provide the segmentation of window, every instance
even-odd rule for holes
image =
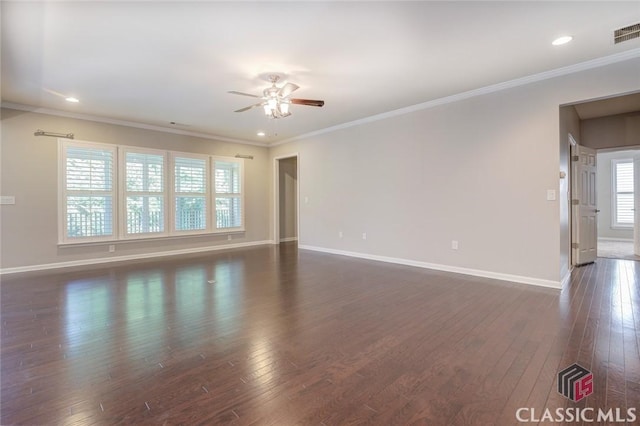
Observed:
[[[207,222],[208,210],[207,206],[208,178],[207,174],[208,166],[208,158],[180,156],[176,155],[174,158],[174,188],[175,212],[174,229],[177,231],[201,231],[207,229]]]
[[[124,149],[124,186],[125,216],[124,220],[125,226],[125,235],[138,234],[161,234],[165,232],[165,181],[164,177],[165,153],[135,151]]]
[[[243,159],[221,157],[64,140],[60,140],[60,243],[73,243],[124,240],[179,235],[203,234],[244,230]]]
[[[243,223],[242,216],[242,192],[241,161],[226,159],[214,159],[214,188],[215,210],[215,224],[217,229],[234,228],[241,228]]]
[[[612,222],[612,227],[633,227],[634,221],[634,179],[633,160],[629,159],[612,160],[613,183],[612,200],[613,201]]]
[[[61,185],[62,206],[60,240],[63,242],[73,240],[92,241],[113,238],[114,234],[115,166],[116,151],[114,147],[95,144],[88,145],[82,144],[68,143],[62,146],[61,155],[62,180]]]

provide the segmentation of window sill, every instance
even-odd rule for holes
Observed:
[[[60,242],[56,245],[60,248],[84,246],[95,246],[117,244],[122,244],[143,242],[176,240],[188,238],[195,238],[230,235],[246,233],[244,228],[235,228],[228,230],[204,233],[187,233],[176,235],[148,236],[137,238],[110,239],[86,241]]]
[[[632,230],[634,229],[634,225],[611,225],[610,229],[615,230]]]

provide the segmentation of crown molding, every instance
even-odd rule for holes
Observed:
[[[77,113],[28,105],[3,101],[0,106],[4,108],[50,115],[83,120],[123,126],[175,134],[196,137],[205,139],[253,146],[268,147],[268,143],[263,143],[243,140],[208,134],[154,125],[140,123],[131,121],[115,119],[87,114]]]
[[[339,124],[278,141],[264,143],[230,138],[203,133],[193,132],[160,126],[77,113],[7,102],[3,101],[0,105],[5,108],[85,120],[110,124],[196,137],[211,140],[263,147],[272,147],[356,126],[374,122],[471,98],[562,76],[608,65],[640,57],[640,47],[611,55],[531,75],[432,100],[422,103]]]
[[[619,53],[535,74],[491,85],[414,105],[382,113],[307,133],[271,143],[271,147],[348,128],[406,114],[479,96],[546,80],[612,64],[640,57],[640,47]]]

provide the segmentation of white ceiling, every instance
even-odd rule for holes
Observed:
[[[480,2],[190,2],[1,2],[2,67],[2,98],[4,102],[179,129],[230,139],[271,143],[371,116],[498,83],[564,67],[629,50],[640,51],[640,38],[616,45],[612,41],[612,30],[640,21],[640,2]],[[228,94],[229,89],[258,94],[268,85],[258,75],[273,71],[287,74],[287,80],[300,86],[294,97],[326,100],[323,108],[293,105],[292,116],[277,120],[268,120],[258,108],[240,114],[232,111],[254,103],[252,98]],[[563,34],[574,35],[574,42],[554,48],[550,41]],[[77,105],[64,102],[67,95],[81,99]],[[262,129],[269,134],[261,139],[255,133]]]

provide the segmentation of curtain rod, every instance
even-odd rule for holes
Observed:
[[[74,139],[74,134],[72,133],[65,134],[63,133],[47,132],[39,129],[33,134],[36,136],[45,136],[58,137],[63,138]]]
[[[238,158],[249,159],[253,159],[254,157],[252,155],[236,154],[235,157]]]

